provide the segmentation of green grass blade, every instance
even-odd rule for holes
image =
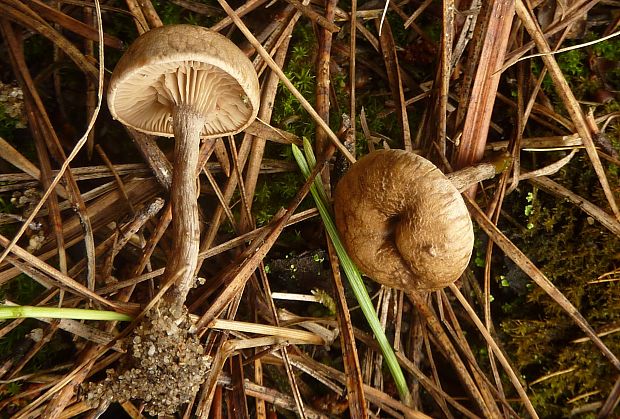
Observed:
[[[2,305],[0,308],[0,320],[20,318],[46,318],[63,319],[86,320],[121,321],[131,321],[133,317],[123,314],[109,311],[82,309],[49,307],[21,306],[10,306]]]
[[[386,364],[392,375],[401,398],[405,404],[409,404],[411,399],[410,393],[405,379],[395,354],[387,338],[374,309],[369,295],[357,268],[348,255],[339,237],[329,209],[324,188],[318,175],[310,190],[329,236],[333,244],[343,269],[362,311],[365,316],[383,354]],[[314,155],[307,139],[304,139],[304,149],[309,158],[306,159],[299,148],[293,144],[293,154],[304,176],[308,178],[315,164]]]

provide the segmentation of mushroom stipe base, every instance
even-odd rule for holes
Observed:
[[[86,386],[86,402],[93,408],[104,402],[122,402],[134,399],[144,400],[145,410],[152,415],[170,415],[176,413],[182,404],[189,402],[196,393],[209,372],[212,360],[195,335],[195,329],[186,310],[179,316],[175,309],[163,303],[148,313],[146,318],[123,343],[127,346],[128,356],[124,357],[118,370],[110,369],[106,371],[108,378],[97,384],[91,383]]]

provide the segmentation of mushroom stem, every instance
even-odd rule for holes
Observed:
[[[175,139],[174,158],[174,170],[172,180],[171,195],[173,240],[170,258],[167,264],[165,272],[165,282],[176,276],[176,282],[167,293],[165,298],[179,314],[188,293],[193,283],[199,250],[200,231],[198,217],[196,167],[198,163],[200,140],[200,134],[205,122],[204,118],[199,116],[188,107],[180,105],[174,108],[172,114]]]
[[[491,163],[484,163],[477,165],[468,167],[445,175],[456,188],[461,193],[465,191],[472,186],[484,180],[492,178],[496,175],[496,167]]]
[[[492,161],[465,168],[452,173],[446,174],[446,176],[456,188],[461,193],[465,191],[479,182],[492,178],[496,175],[501,173],[509,167],[512,161],[510,155],[506,154],[502,154],[495,157]]]

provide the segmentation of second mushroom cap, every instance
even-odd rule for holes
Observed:
[[[368,154],[356,162],[338,183],[334,196],[335,222],[347,252],[362,272],[384,285],[400,289],[434,290],[442,288],[457,280],[467,266],[472,252],[474,239],[472,222],[464,202],[459,192],[438,168],[429,161],[415,154],[402,150],[380,150]]]

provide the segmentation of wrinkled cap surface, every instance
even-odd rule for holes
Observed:
[[[472,252],[474,238],[472,222],[462,197],[458,191],[438,168],[422,157],[403,150],[380,150],[368,154],[356,162],[343,177],[337,185],[334,196],[334,209],[336,225],[346,250],[362,272],[384,285],[400,289],[434,290],[442,288],[455,281],[466,268]]]
[[[111,78],[108,93],[108,105],[112,116],[127,125],[145,133],[169,137],[173,136],[172,121],[172,110],[174,106],[184,105],[206,120],[200,137],[206,138],[237,133],[249,125],[255,119],[259,105],[259,82],[253,65],[238,47],[227,38],[206,28],[190,25],[169,25],[150,30],[138,38],[127,50],[118,63]]]

